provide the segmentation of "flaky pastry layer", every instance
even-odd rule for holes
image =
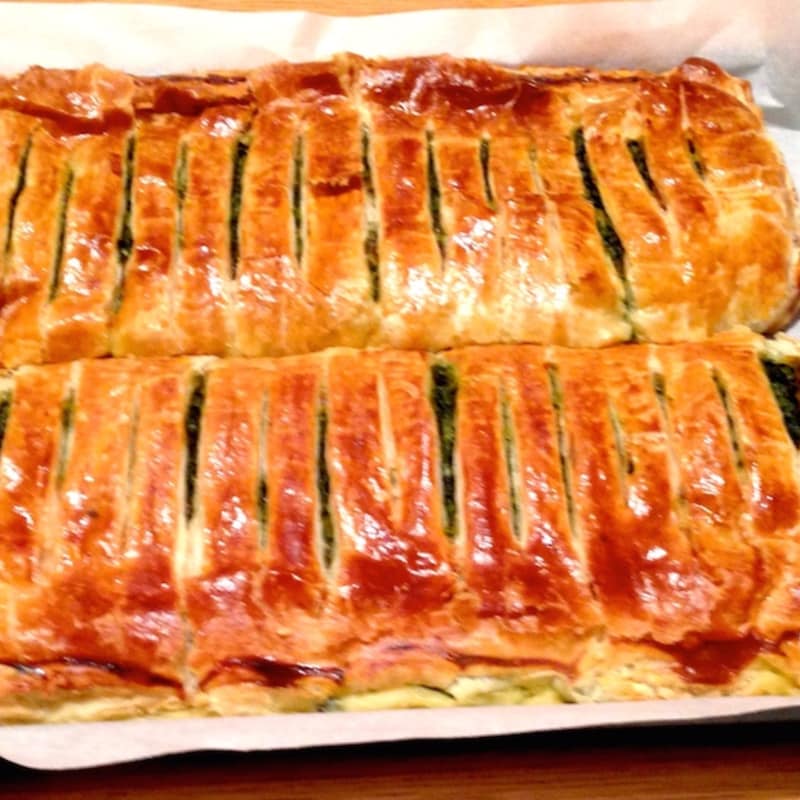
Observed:
[[[592,347],[635,339],[660,342],[694,340],[741,323],[759,330],[775,329],[791,316],[798,298],[797,205],[789,177],[745,83],[696,58],[667,73],[526,67],[514,70],[478,61],[438,57],[372,61],[345,54],[325,63],[271,65],[245,73],[140,78],[94,66],[74,72],[36,68],[0,82],[0,230],[3,266],[0,299],[0,362],[8,366],[106,355],[292,355],[334,346],[436,349],[479,343],[526,342]]]
[[[797,367],[800,347],[785,338],[770,342],[741,329],[701,344],[621,346],[598,351],[521,345],[472,347],[440,353],[338,349],[281,359],[113,359],[19,368],[0,379],[0,716],[7,721],[93,719],[117,716],[252,713],[269,711],[680,697],[689,694],[777,694],[798,691],[800,590]]]

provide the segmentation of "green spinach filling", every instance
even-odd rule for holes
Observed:
[[[521,541],[522,534],[521,527],[521,513],[517,483],[518,465],[517,466],[516,445],[513,422],[507,398],[503,397],[501,401],[501,410],[504,456],[508,482],[512,529],[513,534],[517,541]]]
[[[687,139],[687,147],[691,163],[695,171],[699,177],[704,178],[706,173],[706,169],[698,149],[695,143],[692,139]]]
[[[572,482],[569,465],[567,435],[564,420],[564,401],[561,383],[556,366],[550,363],[547,368],[547,372],[550,391],[550,396],[556,424],[556,433],[561,475],[564,488],[568,516],[571,528],[575,529],[575,509],[572,488]]]
[[[436,418],[440,455],[440,471],[445,517],[445,533],[450,539],[456,535],[457,513],[454,454],[458,384],[455,369],[451,364],[436,361],[431,368],[431,403]]]
[[[428,130],[426,134],[427,158],[427,176],[429,207],[432,227],[442,261],[446,255],[446,233],[442,222],[441,205],[441,190],[436,166],[432,133]]]
[[[490,165],[490,141],[487,137],[483,137],[480,142],[479,153],[482,176],[485,198],[488,205],[491,210],[496,210],[496,202],[492,187]]]
[[[26,142],[21,155],[18,170],[17,181],[9,200],[9,208],[6,232],[5,249],[5,254],[10,254],[12,247],[14,222],[19,199],[26,186],[27,176],[27,170],[32,143],[32,137],[29,136]]]
[[[60,283],[66,232],[66,218],[74,181],[74,173],[72,168],[68,168],[66,174],[59,201],[56,242],[53,263],[52,276],[49,291],[49,300],[53,300],[57,294]]]
[[[305,165],[305,156],[302,136],[298,135],[295,139],[292,160],[292,215],[294,231],[294,247],[297,264],[302,265],[304,253],[303,188]]]
[[[625,436],[621,421],[617,412],[613,405],[609,402],[609,413],[620,472],[621,477],[624,479],[626,475],[631,475],[634,471],[634,463],[632,458],[625,445]]]
[[[369,222],[367,228],[364,241],[364,247],[366,260],[370,278],[370,297],[372,301],[377,302],[380,298],[380,283],[379,260],[378,247],[379,235],[376,223]]]
[[[132,218],[133,188],[136,140],[134,135],[130,135],[126,142],[124,158],[123,187],[123,205],[119,229],[116,242],[118,268],[118,274],[111,305],[112,313],[116,313],[120,308],[123,298],[125,269],[133,248]]]
[[[584,186],[585,196],[595,209],[596,224],[608,256],[612,262],[621,279],[625,282],[624,247],[613,225],[605,207],[601,194],[588,158],[583,128],[577,128],[573,135],[573,146]]]
[[[611,262],[621,282],[623,293],[622,298],[623,316],[629,323],[634,303],[633,294],[627,278],[625,263],[625,252],[623,244],[606,209],[593,171],[588,159],[584,133],[582,128],[577,128],[573,135],[574,150],[584,187],[584,195],[594,208],[596,227],[600,236],[606,255]],[[631,339],[636,340],[637,336],[636,328],[631,326]]]
[[[229,222],[230,262],[231,278],[235,279],[237,274],[240,251],[240,235],[239,228],[242,200],[244,173],[246,162],[250,147],[250,139],[248,134],[244,133],[236,141],[233,153],[233,159],[231,181],[231,192]]]
[[[201,430],[202,416],[205,401],[206,383],[205,376],[201,373],[195,373],[192,378],[188,403],[184,423],[184,428],[186,447],[185,486],[185,515],[187,522],[192,520],[195,510],[195,492],[198,462],[199,442]]]
[[[790,364],[778,362],[767,358],[762,358],[761,363],[769,381],[773,394],[782,414],[784,425],[795,446],[800,445],[800,403],[798,403],[796,373],[795,368]]]
[[[0,452],[2,452],[2,448],[5,437],[8,420],[10,415],[12,400],[12,393],[10,389],[0,393]]]
[[[133,240],[131,221],[132,213],[132,196],[136,140],[133,135],[127,139],[125,151],[123,186],[123,206],[120,226],[116,244],[117,248],[118,260],[121,264],[125,264],[129,258],[132,250]]]
[[[627,140],[627,146],[632,159],[641,177],[649,191],[662,207],[665,205],[653,178],[649,168],[643,142],[642,140]]]
[[[263,473],[258,477],[257,488],[257,516],[260,534],[262,541],[262,546],[265,542],[268,513],[268,489],[265,475]]]
[[[317,484],[319,507],[319,517],[322,537],[323,561],[325,567],[330,568],[335,556],[335,540],[333,522],[330,507],[330,477],[327,462],[327,443],[328,413],[323,398],[318,414],[317,451]]]
[[[178,248],[183,247],[184,235],[184,222],[183,217],[184,207],[188,184],[188,149],[186,143],[182,142],[179,149],[175,172],[175,184],[177,216],[176,229],[176,239]]]
[[[376,199],[370,156],[370,139],[368,127],[363,126],[361,132],[361,144],[362,178],[368,210],[364,247],[365,258],[370,278],[370,297],[376,303],[380,298],[379,243],[379,233],[377,224],[374,219]]]
[[[269,424],[267,394],[262,399],[260,419],[258,449],[258,475],[256,485],[256,510],[259,532],[259,541],[262,548],[266,546],[269,509],[269,501],[267,477],[267,439]]]
[[[718,371],[714,369],[712,375],[713,380],[725,412],[727,426],[729,434],[729,438],[734,452],[736,467],[738,472],[742,473],[745,468],[745,464],[743,450],[733,414],[731,406],[730,397],[727,387]]]
[[[68,460],[71,441],[73,424],[75,409],[75,397],[74,393],[71,389],[62,402],[60,420],[60,436],[56,476],[56,486],[60,488],[63,483],[66,472],[66,465]]]

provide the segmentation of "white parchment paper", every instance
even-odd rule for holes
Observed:
[[[198,750],[220,750],[241,751],[291,749],[303,747],[388,742],[415,739],[455,739],[607,726],[661,725],[709,722],[721,723],[800,719],[797,698],[707,698],[676,701],[655,701],[585,705],[495,707],[285,714],[257,717],[236,717],[209,719],[135,720],[110,722],[0,727],[0,756],[26,766],[45,769],[68,769],[94,766]]]
[[[296,13],[243,13],[128,5],[0,3],[0,72],[16,72],[32,64],[54,67],[78,67],[93,61],[130,72],[148,74],[251,67],[278,58],[301,60],[321,58],[346,50],[376,57],[441,53],[489,59],[513,65],[523,63],[666,69],[694,54],[712,59],[733,73],[750,79],[768,124],[799,184],[800,174],[800,0],[625,0],[612,2],[498,10],[447,10],[352,18]],[[260,750],[422,738],[452,738],[610,725],[800,717],[800,700],[781,698],[720,698],[630,703],[282,715],[248,718],[157,720],[0,727],[0,756],[28,766],[55,769],[90,766],[200,749]]]

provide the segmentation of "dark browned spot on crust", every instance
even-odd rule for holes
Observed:
[[[280,661],[269,657],[257,656],[242,656],[223,659],[200,681],[200,688],[205,689],[228,673],[245,673],[250,682],[270,688],[288,688],[306,678],[322,678],[340,685],[344,680],[344,672],[341,668]]]

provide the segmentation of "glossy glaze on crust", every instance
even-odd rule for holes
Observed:
[[[0,126],[6,146],[0,161],[0,230],[4,237],[0,323],[0,360],[8,366],[104,355],[292,355],[334,346],[436,349],[477,343],[526,342],[594,347],[635,339],[665,342],[697,339],[740,323],[765,331],[786,322],[797,300],[796,204],[789,178],[745,84],[705,61],[692,60],[665,74],[536,68],[512,70],[482,62],[442,57],[373,61],[345,54],[323,64],[273,64],[247,73],[137,78],[96,66],[73,72],[36,68],[0,82]]]
[[[444,353],[338,350],[274,360],[159,359],[83,361],[7,372],[0,386],[3,413],[0,459],[0,708],[5,719],[65,719],[158,712],[249,713],[278,709],[528,701],[538,697],[618,698],[771,691],[779,675],[783,692],[796,690],[800,582],[797,454],[783,420],[793,410],[775,400],[762,357],[781,365],[795,394],[798,348],[740,332],[699,344],[626,346],[595,351],[525,346],[472,347]],[[444,482],[444,458],[452,458],[453,480]]]

